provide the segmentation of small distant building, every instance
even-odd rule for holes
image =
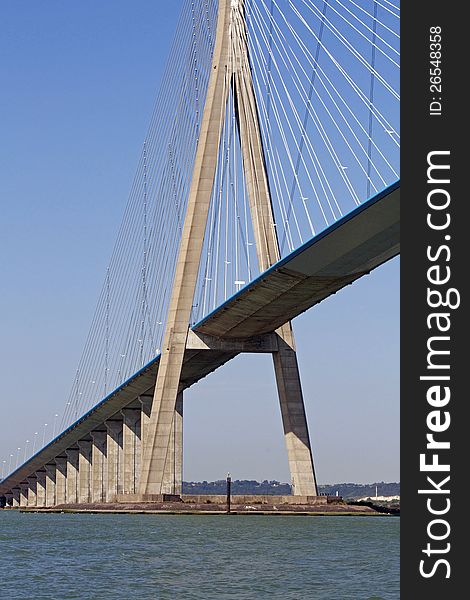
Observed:
[[[389,496],[371,496],[360,498],[359,497],[358,501],[387,501],[400,500],[400,495],[393,495]]]

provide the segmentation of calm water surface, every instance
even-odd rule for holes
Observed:
[[[375,517],[221,516],[24,514],[13,511],[0,511],[0,597],[10,600],[61,600],[76,599],[103,600],[230,599],[355,600],[399,599],[399,519]]]

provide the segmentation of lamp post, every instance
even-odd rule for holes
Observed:
[[[56,429],[57,419],[59,415],[57,414],[54,415],[53,430],[53,439],[55,439],[56,435]]]
[[[46,423],[44,424],[43,437],[43,442],[42,444],[44,448],[45,445],[46,429],[48,424]]]
[[[33,448],[33,456],[35,453],[37,444],[37,440],[38,432],[36,432],[34,433]]]
[[[25,443],[24,454],[24,458],[23,462],[26,462],[27,451],[28,443],[29,445],[29,440],[26,440]]]

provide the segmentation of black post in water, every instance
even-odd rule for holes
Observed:
[[[229,474],[228,472],[226,481],[227,485],[227,513],[228,515],[231,511],[231,479],[230,472]]]

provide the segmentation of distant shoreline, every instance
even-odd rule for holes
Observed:
[[[170,515],[187,516],[192,515],[211,516],[276,516],[331,517],[398,517],[400,516],[372,511],[368,512],[360,511],[301,511],[271,511],[267,510],[253,511],[243,511],[235,510],[228,513],[224,511],[182,510],[178,511],[176,510],[122,509],[103,510],[97,509],[26,509],[4,509],[7,511],[17,511],[23,513],[44,513],[67,514],[127,514]]]
[[[370,503],[361,503],[347,504],[342,502],[326,504],[255,504],[235,503],[231,505],[231,509],[229,514],[225,504],[203,504],[176,502],[152,503],[136,503],[120,503],[77,505],[61,505],[47,508],[29,507],[6,508],[5,510],[15,510],[26,513],[72,513],[81,514],[85,513],[96,514],[160,514],[183,515],[252,515],[338,516],[399,516],[399,514],[392,514]]]

